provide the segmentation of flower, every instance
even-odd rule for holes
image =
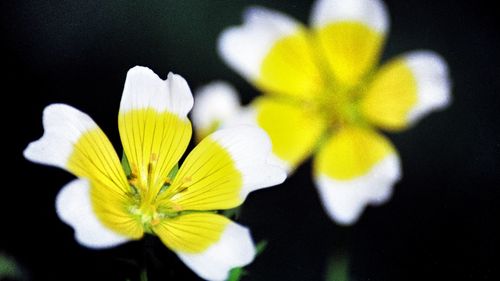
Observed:
[[[202,139],[225,123],[229,122],[238,115],[241,110],[240,101],[236,91],[229,83],[222,81],[215,81],[201,88],[196,91],[196,102],[191,115],[194,127],[196,128],[196,136],[198,140]]]
[[[395,132],[409,128],[429,112],[446,107],[450,102],[450,86],[447,65],[439,55],[430,51],[413,51],[392,59],[378,67],[377,65],[389,26],[386,8],[380,0],[317,0],[313,7],[309,29],[293,19],[281,13],[258,7],[249,8],[244,14],[243,25],[226,29],[220,36],[218,50],[225,62],[265,94],[252,102],[243,112],[244,118],[238,116],[241,122],[257,124],[269,134],[273,145],[273,153],[289,172],[313,154],[314,181],[324,207],[331,218],[341,224],[353,224],[368,204],[381,204],[390,198],[393,185],[402,177],[399,156],[393,145],[378,129]]]
[[[259,128],[246,126],[218,131],[203,139],[186,158],[177,172],[177,164],[189,143],[191,136],[191,125],[186,116],[193,106],[193,99],[189,86],[181,76],[170,73],[164,82],[148,68],[134,67],[128,72],[121,102],[118,122],[120,135],[130,171],[123,169],[110,141],[89,116],[68,105],[54,104],[47,106],[43,115],[44,134],[40,139],[28,145],[23,155],[33,162],[60,167],[79,177],[63,187],[56,199],[56,209],[60,219],[74,228],[76,240],[82,245],[92,248],[105,248],[141,238],[145,233],[154,234],[188,266],[202,278],[210,280],[224,280],[231,268],[246,265],[254,259],[255,249],[248,229],[212,211],[236,207],[241,204],[250,191],[281,183],[285,178],[285,171],[268,161],[272,146],[266,134]]]

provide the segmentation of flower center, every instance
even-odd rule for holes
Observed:
[[[348,87],[340,85],[332,85],[326,89],[317,102],[318,109],[329,123],[330,127],[337,128],[345,125],[360,124],[364,124],[364,119],[359,109],[359,102],[361,97],[364,92],[364,86],[360,85],[355,87]]]
[[[175,204],[164,204],[166,203],[159,204],[155,201],[151,202],[149,200],[145,200],[140,194],[134,195],[134,202],[129,208],[129,212],[140,222],[143,227],[144,231],[149,233],[153,233],[153,228],[159,224],[163,219],[176,217],[181,213],[180,209],[175,207]]]
[[[160,213],[158,213],[156,206],[148,204],[141,204],[139,205],[134,205],[130,208],[130,212],[140,221],[145,231],[145,232],[152,233],[152,228],[160,223],[162,217]]]
[[[159,204],[156,199],[158,195],[170,187],[172,180],[176,173],[178,168],[174,167],[163,184],[163,186],[157,191],[150,186],[151,180],[151,162],[148,166],[146,180],[140,180],[136,172],[137,171],[136,166],[132,164],[130,169],[128,161],[122,161],[123,167],[126,173],[131,191],[129,194],[132,204],[128,207],[129,211],[141,224],[145,232],[153,233],[153,228],[159,224],[164,218],[175,217],[179,215],[180,209],[176,208],[175,204],[165,204],[165,202]]]

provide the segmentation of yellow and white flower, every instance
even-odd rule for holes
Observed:
[[[188,145],[192,134],[191,123],[186,117],[193,105],[193,98],[188,85],[181,76],[170,73],[167,80],[162,80],[148,68],[135,67],[128,72],[122,97],[118,119],[119,130],[125,154],[131,171],[124,170],[112,145],[103,132],[89,116],[72,107],[62,104],[50,104],[44,111],[43,118],[44,134],[40,139],[30,144],[24,152],[24,156],[33,162],[60,167],[72,173],[78,177],[63,188],[57,196],[56,209],[60,219],[74,228],[76,240],[82,245],[92,248],[105,248],[141,238],[146,232],[154,234],[198,275],[206,280],[224,280],[231,268],[246,265],[254,259],[255,249],[248,229],[212,211],[237,207],[244,201],[248,193],[254,190],[281,183],[285,178],[285,173],[280,167],[270,164],[271,144],[265,132],[255,127],[245,126],[217,131],[202,140],[187,157],[175,175],[177,164]]]
[[[430,51],[413,51],[390,60],[378,68],[377,64],[390,25],[385,5],[380,0],[318,0],[313,6],[310,28],[281,13],[258,7],[249,8],[244,14],[243,25],[229,28],[220,35],[218,49],[223,59],[234,69],[267,95],[257,98],[244,112],[243,122],[257,124],[269,134],[273,145],[273,153],[289,172],[314,153],[314,178],[323,204],[330,217],[341,224],[350,224],[356,221],[367,204],[382,204],[391,196],[393,184],[401,178],[400,162],[397,152],[389,140],[378,132],[377,128],[392,132],[408,129],[429,112],[446,107],[450,102],[450,85],[447,65],[439,55]]]

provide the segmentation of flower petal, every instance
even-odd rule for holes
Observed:
[[[380,33],[384,34],[388,31],[389,25],[389,18],[387,14],[387,10],[382,0],[351,0],[347,1],[343,0],[317,0],[312,8],[311,17],[311,24],[315,27],[319,28],[333,23],[351,21],[360,22]]]
[[[281,13],[257,7],[246,10],[243,25],[225,30],[220,36],[218,49],[221,56],[227,63],[244,77],[265,92],[272,94],[288,95],[301,99],[310,99],[323,90],[324,82],[315,60],[314,48],[308,38],[307,30],[299,23],[293,19]]]
[[[282,183],[286,176],[284,170],[273,162],[271,158],[271,144],[265,132],[256,127],[248,126],[240,126],[217,131],[200,142],[187,157],[178,172],[171,186],[157,198],[167,204],[174,204],[173,208],[177,210],[216,210],[233,208],[241,204],[250,192],[259,189]]]
[[[273,151],[276,161],[285,169],[290,172],[303,161],[312,154],[326,128],[326,124],[322,116],[318,115],[314,108],[310,108],[307,104],[297,104],[284,102],[277,99],[261,97],[254,100],[249,108],[246,109],[238,118],[227,125],[242,124],[256,125],[265,130],[271,139]]]
[[[135,67],[128,71],[120,107],[119,120],[119,127],[122,143],[132,171],[132,179],[136,181],[135,185],[147,196],[155,196],[162,187],[172,168],[176,165],[189,143],[192,134],[191,125],[186,116],[193,106],[193,98],[188,85],[181,76],[169,73],[167,80],[162,80],[150,69],[143,67]]]
[[[368,129],[353,127],[347,127],[340,130],[328,140],[321,149],[314,163],[315,180],[322,203],[329,216],[339,224],[352,224],[357,220],[366,205],[383,203],[391,197],[392,187],[401,175],[399,158],[391,143],[384,137]]]
[[[186,119],[187,115],[193,106],[193,98],[189,86],[183,77],[169,72],[167,79],[163,80],[150,69],[146,67],[137,66],[132,68],[128,71],[120,105],[120,112],[125,113],[132,110],[152,108],[158,113],[169,112],[177,116],[181,119]]]
[[[311,22],[317,33],[318,43],[333,74],[338,81],[348,86],[353,86],[359,83],[360,81],[377,63],[389,24],[389,20],[385,6],[382,1],[376,0],[318,0],[312,10]]]
[[[71,226],[75,231],[75,239],[82,245],[91,248],[103,248],[112,247],[126,242],[131,239],[121,235],[103,225],[98,218],[92,208],[90,186],[89,181],[82,179],[76,179],[64,186],[58,194],[56,200],[56,211],[61,220]]]
[[[92,183],[92,202],[97,215],[103,224],[121,234],[133,238],[140,238],[143,233],[142,228],[132,220],[126,208],[131,199],[128,195],[130,188],[124,172],[112,145],[102,131],[89,116],[68,105],[60,104],[54,104],[46,107],[43,115],[44,135],[37,141],[31,143],[23,153],[26,158],[37,163],[55,166],[68,170],[77,176],[87,179]]]
[[[27,159],[37,163],[55,166],[67,170],[80,177],[84,177],[107,185],[111,188],[118,190],[128,190],[128,184],[116,154],[110,142],[102,131],[88,115],[70,106],[62,104],[53,104],[46,107],[43,114],[44,135],[38,140],[29,144],[25,150],[24,155]]]
[[[167,219],[155,227],[155,232],[166,245],[171,249],[176,252],[180,259],[197,274],[202,278],[208,280],[226,280],[229,272],[232,268],[245,266],[254,260],[255,253],[255,247],[248,229],[235,223],[220,215],[205,213],[191,213],[193,214],[182,215],[173,219]]]
[[[241,105],[237,92],[229,83],[221,81],[216,81],[204,86],[195,93],[196,99],[191,115],[194,127],[199,141],[211,133],[213,133],[222,124],[229,121],[241,110]]]
[[[446,62],[437,54],[427,51],[416,51],[392,60],[383,66],[375,76],[360,104],[362,113],[374,124],[388,130],[401,130],[414,124],[431,111],[444,108],[451,102],[450,89],[450,81]]]

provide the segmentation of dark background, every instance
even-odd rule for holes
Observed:
[[[367,209],[357,224],[349,228],[337,226],[327,218],[322,209],[310,176],[311,167],[307,162],[283,185],[250,194],[239,222],[250,226],[256,241],[268,239],[268,249],[248,267],[250,274],[244,280],[324,280],[328,258],[333,254],[348,253],[352,280],[493,280],[499,248],[498,217],[500,140],[498,112],[500,108],[497,9],[480,1],[386,1],[391,19],[391,29],[383,59],[414,49],[432,49],[443,55],[449,64],[453,81],[453,104],[445,111],[433,114],[408,131],[390,136],[402,156],[404,179],[397,184],[392,200],[381,207]],[[189,270],[154,237],[109,250],[94,251],[80,247],[73,238],[72,229],[56,218],[54,200],[58,190],[73,177],[62,170],[29,163],[21,155],[25,146],[42,135],[41,116],[44,106],[56,102],[67,103],[91,115],[120,150],[116,119],[126,71],[136,65],[148,66],[165,79],[169,70],[183,75],[193,89],[215,79],[226,79],[238,87],[245,102],[257,95],[257,91],[227,67],[216,54],[216,38],[225,27],[241,23],[241,11],[249,4],[258,4],[281,10],[307,23],[312,1],[118,1],[94,1],[1,1],[2,95],[2,183],[0,187],[0,251],[10,254],[23,266],[30,280],[114,280],[137,279],[141,268],[146,264],[153,280],[196,280]]]

